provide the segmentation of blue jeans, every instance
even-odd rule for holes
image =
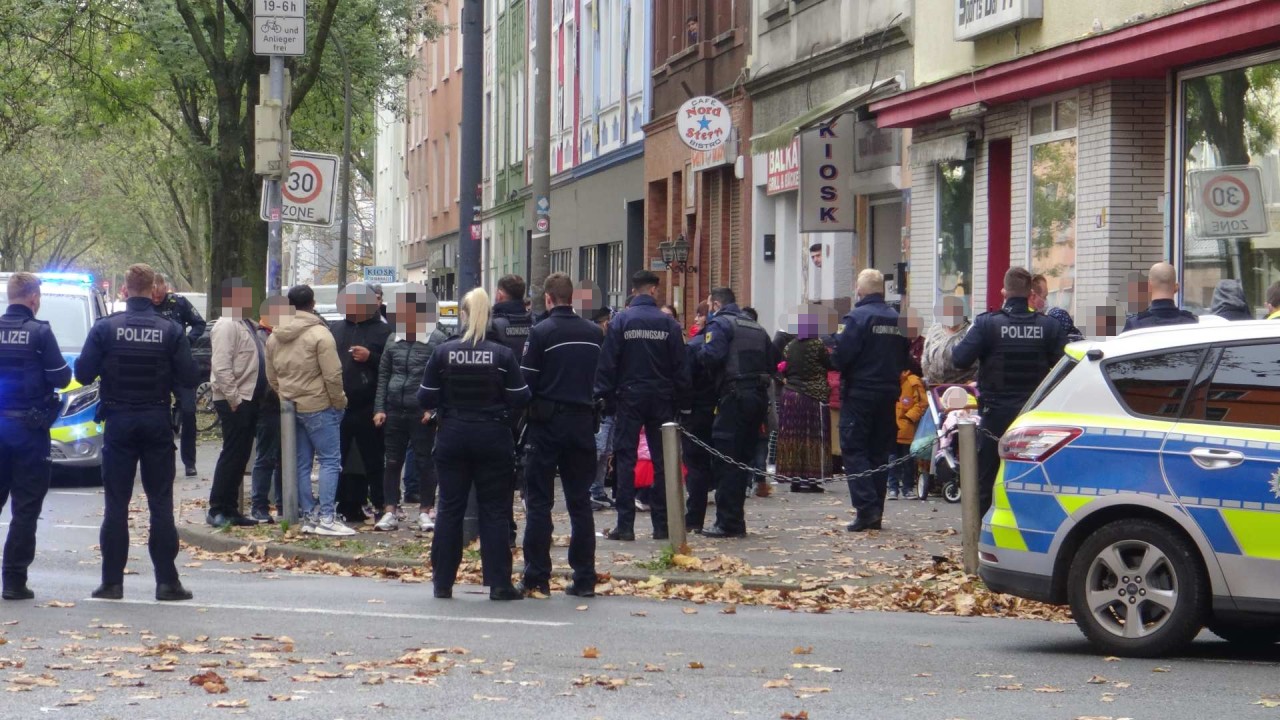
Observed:
[[[605,489],[605,481],[608,470],[608,464],[613,448],[613,438],[614,416],[606,416],[601,418],[600,427],[595,436],[596,456],[596,471],[594,480],[590,487],[590,496],[595,499],[607,499],[607,493]]]
[[[340,428],[343,412],[332,407],[315,413],[300,413],[296,414],[297,436],[297,479],[300,508],[303,515],[311,515],[319,506],[319,518],[330,518],[334,516],[341,464]],[[319,464],[319,503],[313,494],[310,478],[313,459]]]

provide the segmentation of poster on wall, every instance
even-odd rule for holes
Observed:
[[[828,120],[801,134],[800,151],[800,232],[806,233],[853,232],[856,228],[856,201],[850,183],[854,168],[855,118],[854,114],[844,114]]]
[[[801,233],[799,237],[805,256],[805,301],[836,306],[842,316],[851,306],[850,297],[853,291],[855,249],[858,245],[858,233]]]

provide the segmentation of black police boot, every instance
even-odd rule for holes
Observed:
[[[665,540],[669,539],[669,532],[666,528],[661,530],[654,530],[653,535],[653,540]]]
[[[565,588],[565,594],[571,596],[588,598],[596,596],[594,583],[581,583],[583,584],[573,583]]]
[[[522,581],[515,585],[516,590],[520,592],[523,597],[532,597],[534,593],[539,593],[544,596],[550,596],[551,592],[548,582]]]
[[[198,477],[199,473],[195,466],[185,466],[185,477]]]
[[[123,584],[112,584],[104,583],[92,592],[91,596],[96,599],[119,600],[123,598]]]
[[[17,581],[13,582],[5,582],[3,591],[0,595],[4,600],[27,600],[34,599],[34,594],[28,587],[24,581]]]
[[[604,532],[604,537],[609,540],[626,541],[634,541],[635,539],[634,531],[625,531],[617,528]]]
[[[434,586],[433,595],[435,599],[452,599],[452,586]]]
[[[701,534],[705,537],[716,539],[731,538],[745,538],[747,534],[745,530],[733,532],[724,529],[718,525],[713,525],[712,527],[704,530]]]
[[[180,582],[175,582],[171,584],[165,583],[158,583],[155,595],[157,601],[180,601],[191,600],[193,597],[193,593],[185,588]]]
[[[490,594],[491,601],[512,601],[524,599],[524,595],[518,587],[510,586],[505,587],[496,587],[491,589]]]
[[[847,531],[852,532],[864,532],[870,530],[882,530],[882,516],[874,516],[859,514],[857,518],[846,526]]]

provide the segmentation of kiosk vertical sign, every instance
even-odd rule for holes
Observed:
[[[800,134],[800,232],[847,232],[856,230],[856,200],[851,188],[851,178],[854,168],[855,115],[844,113]]]

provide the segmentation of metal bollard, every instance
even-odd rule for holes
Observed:
[[[295,409],[293,402],[281,399],[280,405],[281,495],[283,518],[290,526],[296,525],[299,519],[298,479]],[[306,468],[308,483],[310,482],[310,468]]]
[[[972,419],[961,419],[958,426],[959,466],[961,493],[962,527],[962,553],[964,570],[968,573],[976,573],[978,566],[978,549],[981,520],[979,515],[978,442],[976,422]]]
[[[685,520],[685,495],[681,464],[681,446],[679,440],[679,425],[673,421],[662,425],[662,449],[664,462],[665,492],[667,508],[669,540],[671,547],[678,553],[687,551],[687,534]]]

